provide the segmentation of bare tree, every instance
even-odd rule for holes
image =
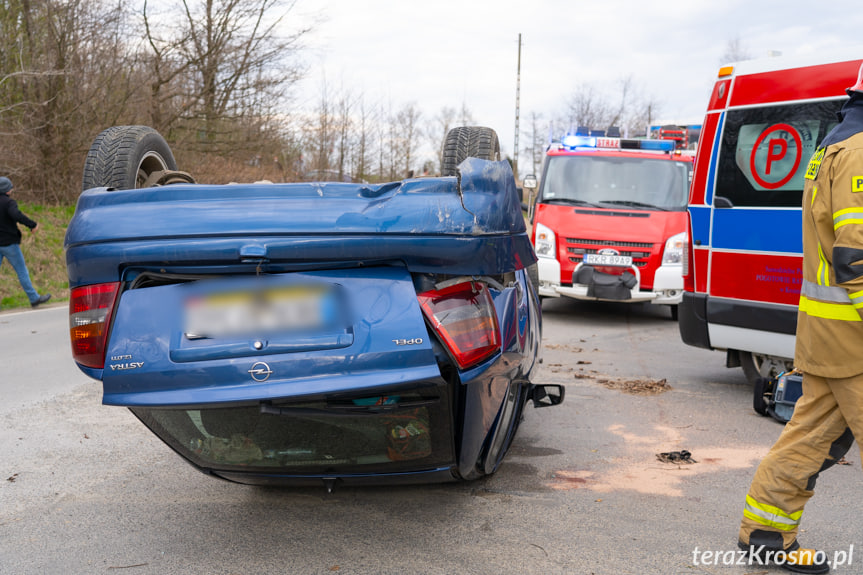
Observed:
[[[152,107],[151,116],[157,124],[176,127],[175,122],[182,117],[194,142],[202,143],[210,149],[222,141],[229,144],[222,149],[236,149],[237,120],[244,124],[264,117],[304,72],[297,56],[301,40],[310,29],[299,25],[288,35],[280,35],[295,4],[295,0],[181,0],[157,15],[149,13],[146,4],[143,15],[145,33],[150,52]],[[156,26],[155,21],[170,23]]]
[[[357,105],[357,124],[354,161],[353,162],[355,176],[362,179],[368,179],[370,170],[369,160],[373,143],[373,134],[372,125],[375,120],[371,110],[365,103],[364,97],[360,96]]]
[[[720,65],[735,62],[747,60],[751,59],[752,57],[748,49],[743,44],[739,36],[735,36],[727,42],[724,53],[720,57]]]
[[[624,135],[644,135],[647,125],[654,119],[660,106],[654,98],[644,95],[631,76],[620,78],[614,96],[607,96],[594,86],[589,84],[582,85],[572,96],[564,113],[552,123],[555,138],[567,133],[574,132],[581,126],[593,130],[606,130],[611,127],[618,127]]]
[[[90,130],[81,127],[97,125],[102,118],[115,119],[128,114],[133,85],[127,72],[131,66],[128,53],[119,39],[127,36],[123,2],[106,3],[99,0],[32,0],[0,3],[0,102],[0,131],[5,136],[0,143],[0,169],[16,178],[19,189],[32,190],[39,201],[57,203],[74,197],[80,189],[80,167],[92,137]]]
[[[443,143],[447,133],[455,126],[455,119],[458,113],[454,108],[445,106],[433,117],[432,121],[426,130],[427,139],[432,149],[436,151],[436,159],[437,165],[435,169],[440,172],[443,160]]]
[[[476,124],[476,120],[475,120],[471,111],[467,106],[466,102],[462,100],[461,108],[459,112],[459,126],[470,126]]]
[[[158,22],[162,22],[171,17],[163,11],[154,13],[150,10],[148,1],[144,0],[142,15],[145,39],[150,51],[149,55],[145,57],[145,66],[149,71],[147,83],[149,88],[148,115],[148,124],[159,131],[164,131],[189,112],[195,104],[195,100],[185,96],[183,88],[183,76],[189,73],[192,62],[183,59],[180,54],[180,47],[188,41],[188,37],[170,38],[171,29],[166,29],[161,26],[153,26]]]
[[[338,99],[335,118],[336,144],[336,153],[337,157],[336,162],[338,174],[340,180],[344,179],[345,175],[350,175],[351,168],[348,164],[351,159],[351,149],[353,146],[353,134],[354,120],[352,116],[355,103],[355,98],[350,90],[343,88]]]
[[[312,150],[311,167],[315,170],[323,172],[331,168],[331,157],[335,144],[335,137],[333,126],[335,122],[333,109],[334,105],[330,99],[326,77],[321,81],[321,90],[318,107],[314,114],[311,124],[307,130],[307,147]]]
[[[562,132],[568,132],[575,131],[578,127],[597,128],[604,129],[609,126],[611,121],[615,116],[615,110],[609,105],[608,100],[602,97],[594,86],[587,84],[580,87],[569,100],[568,106],[563,118],[558,123],[558,129]]]
[[[646,135],[648,129],[655,122],[662,107],[660,103],[651,97],[650,97],[638,102],[630,114],[627,122],[625,125],[626,133],[633,136],[639,136]]]
[[[401,156],[403,160],[403,177],[411,177],[414,173],[413,164],[416,147],[418,143],[420,131],[419,124],[421,113],[414,103],[408,103],[401,108],[396,115],[395,122],[398,132],[397,137],[401,151]]]
[[[392,111],[392,105],[390,102],[389,107],[390,111],[386,116],[386,138],[385,142],[387,153],[387,171],[385,179],[389,181],[394,181],[398,179],[398,168],[402,161],[403,151],[399,145],[400,133],[396,115]]]
[[[387,132],[386,127],[386,119],[388,116],[383,104],[381,102],[377,125],[378,161],[377,175],[379,179],[383,179],[385,171],[385,160],[386,136]]]
[[[542,116],[534,112],[530,112],[530,127],[527,135],[527,145],[523,148],[523,152],[529,156],[531,164],[530,174],[539,175],[539,173],[544,155],[545,149],[549,142],[548,136],[542,125]]]
[[[609,109],[612,114],[606,127],[614,126],[619,127],[625,122],[625,117],[632,107],[632,102],[630,102],[633,85],[632,75],[629,75],[621,79],[618,83],[619,101],[618,106],[614,109]]]

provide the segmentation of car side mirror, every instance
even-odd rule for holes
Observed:
[[[555,406],[563,402],[565,394],[565,387],[559,384],[542,384],[540,385],[535,385],[531,393],[530,398],[533,402],[535,408]]]

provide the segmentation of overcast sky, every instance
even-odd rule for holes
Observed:
[[[721,57],[735,37],[752,57],[766,57],[771,50],[789,56],[823,51],[849,44],[861,45],[862,4],[848,0],[820,3],[798,0],[682,0],[661,2],[649,0],[526,0],[433,0],[425,2],[406,0],[299,0],[294,11],[318,13],[323,19],[306,39],[308,47],[304,54],[311,71],[300,87],[298,104],[313,108],[325,73],[330,88],[346,86],[369,102],[391,101],[394,109],[414,102],[427,122],[445,106],[460,108],[463,101],[479,123],[498,131],[504,155],[512,155],[514,137],[518,38],[522,34],[521,71],[521,148],[528,140],[524,134],[531,112],[550,118],[562,112],[567,98],[585,82],[612,98],[622,78],[630,77],[639,92],[659,103],[661,119],[680,122],[701,121]]]

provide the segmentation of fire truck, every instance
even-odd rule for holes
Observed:
[[[679,309],[679,326],[683,342],[694,346],[725,351],[727,367],[740,367],[753,385],[793,367],[797,315],[802,279],[802,192],[807,163],[821,141],[837,122],[837,112],[848,97],[844,89],[853,84],[862,59],[859,50],[830,56],[820,52],[801,58],[772,58],[742,62],[721,67],[708,104],[696,158],[689,205],[691,227],[684,265],[684,296]]]
[[[660,121],[648,126],[647,131],[647,137],[654,139],[669,139],[674,140],[677,149],[690,150],[695,150],[700,136],[701,128],[701,124],[697,122],[691,121],[682,122]]]
[[[627,139],[605,133],[581,129],[551,144],[547,149],[538,188],[535,177],[527,176],[522,183],[526,189],[537,190],[532,216],[534,245],[538,260],[538,292],[541,297],[567,297],[586,300],[660,304],[670,306],[672,318],[677,319],[677,305],[681,300],[683,289],[682,269],[683,249],[687,242],[687,199],[693,161],[692,153],[678,149],[674,140],[646,139]]]

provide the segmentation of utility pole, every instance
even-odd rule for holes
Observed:
[[[521,57],[521,33],[519,33],[518,40],[518,54],[517,77],[516,99],[515,114],[515,129],[514,140],[513,163],[513,169],[516,179],[518,178],[519,137],[520,98],[520,79]]]

